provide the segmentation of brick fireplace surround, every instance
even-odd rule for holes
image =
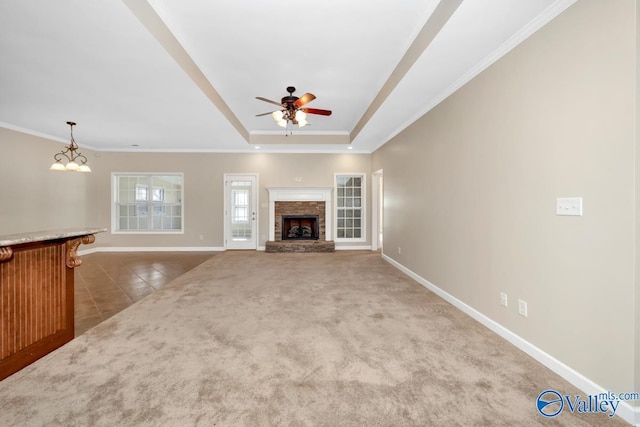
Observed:
[[[325,241],[325,202],[320,202],[296,201],[292,202],[286,201],[277,201],[275,204],[275,212],[274,241],[282,241],[282,215],[317,215],[319,218],[319,241]]]
[[[269,193],[269,239],[266,243],[266,252],[332,252],[336,249],[332,238],[332,187],[271,187],[267,189]],[[319,240],[281,240],[281,221],[282,215],[317,215],[319,219]]]

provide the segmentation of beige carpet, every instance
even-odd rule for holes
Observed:
[[[535,400],[541,391],[552,388],[565,393],[579,393],[572,386],[383,261],[376,252],[340,252],[328,254],[275,254],[225,251],[22,371],[0,382],[0,425],[7,426],[303,426],[600,425],[627,425],[603,414],[572,414],[566,410],[554,419],[546,419],[536,411]]]

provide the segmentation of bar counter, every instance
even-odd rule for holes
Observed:
[[[72,229],[52,230],[0,236],[0,381],[10,375],[71,340],[74,336],[74,268],[82,263],[76,251],[81,244],[92,244],[95,240],[95,234],[106,231],[106,228],[76,228]]]

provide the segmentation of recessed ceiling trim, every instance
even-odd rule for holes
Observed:
[[[314,134],[308,132],[300,133],[290,133],[279,132],[277,133],[251,133],[249,137],[249,143],[257,145],[268,144],[280,144],[284,145],[297,144],[314,144],[318,145],[333,144],[350,144],[350,138],[348,133],[334,134],[322,134],[318,133]]]
[[[400,82],[459,7],[463,0],[442,0],[435,9],[419,33],[372,102],[354,128],[351,133],[351,141],[353,141]]]
[[[454,93],[521,43],[558,16],[568,8],[574,4],[577,0],[558,0],[515,34],[498,47],[498,48],[469,70],[438,95],[432,98],[430,102],[420,109],[415,111],[411,116],[394,131],[385,138],[381,139],[378,144],[371,147],[371,152],[373,152],[399,134],[404,130]]]
[[[145,0],[122,0],[147,30],[158,40],[161,45],[187,74],[192,80],[214,104],[222,114],[247,142],[249,142],[249,133],[242,124],[194,61],[150,4]]]
[[[59,137],[29,129],[17,126],[4,122],[0,122],[0,128],[4,128],[9,130],[49,140],[65,144],[69,141]],[[78,146],[92,150],[97,150],[90,146],[84,144]]]

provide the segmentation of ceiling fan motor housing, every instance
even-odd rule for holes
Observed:
[[[282,104],[288,108],[291,109],[291,108],[295,108],[292,104],[300,98],[293,96],[286,96],[281,99]]]
[[[295,110],[295,106],[292,104],[299,99],[298,97],[294,96],[293,97],[293,92],[295,92],[296,88],[292,86],[290,86],[286,89],[288,93],[289,91],[289,96],[284,96],[281,100],[282,105],[289,110]]]

